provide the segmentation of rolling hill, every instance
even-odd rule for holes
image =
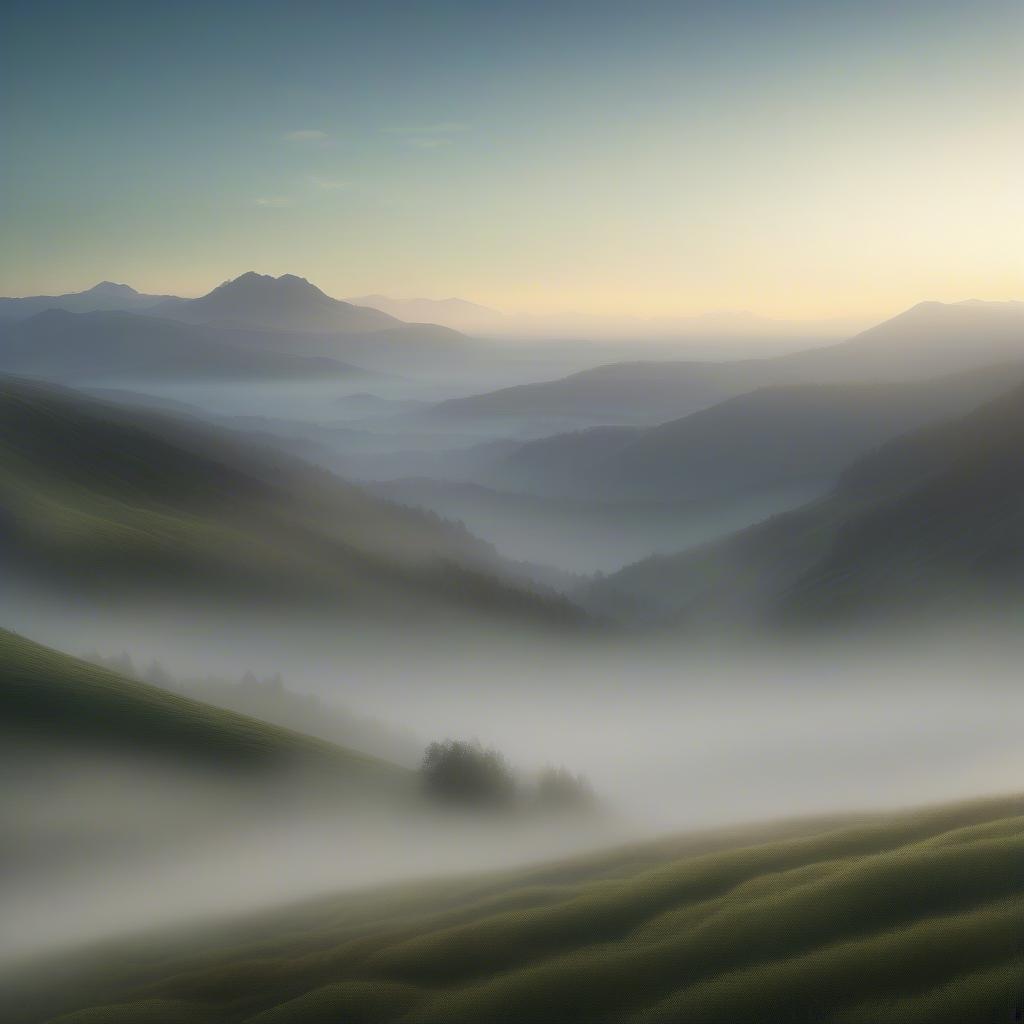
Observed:
[[[692,622],[754,620],[793,617],[804,622],[831,616],[906,614],[1005,603],[1018,604],[1024,592],[1024,388],[1019,387],[965,417],[923,428],[892,440],[850,465],[827,497],[725,539],[679,555],[642,561],[592,585],[587,600],[607,612]]]
[[[410,774],[395,765],[140,682],[42,646],[0,628],[0,731],[8,740],[37,741],[67,751],[92,751],[95,756],[130,753],[147,760],[156,760],[192,770],[199,767],[245,773],[273,773],[296,770],[332,776],[340,783],[357,781],[392,786],[410,786]]]
[[[114,406],[51,386],[4,378],[0,383],[0,548],[7,572],[53,587],[89,593],[94,600],[119,602],[140,594],[175,594],[286,606],[336,607],[356,616],[453,609],[555,622],[578,618],[566,603],[534,594],[498,578],[504,568],[491,550],[463,530],[428,515],[389,504],[333,476],[240,436],[195,422]]]
[[[644,429],[621,427],[600,428],[533,441],[496,461],[482,477],[483,483],[535,493],[605,500],[700,499],[729,496],[794,484],[827,486],[849,462],[885,440],[916,427],[965,412],[1008,389],[1015,379],[1024,380],[1024,364],[988,368],[930,380],[867,384],[779,386],[755,390],[677,420]]]
[[[333,359],[232,343],[234,339],[225,340],[213,332],[161,317],[119,311],[78,313],[50,309],[19,322],[0,324],[0,370],[61,381],[154,379],[159,380],[251,380],[367,376],[367,371]]]
[[[1024,854],[1024,800],[1018,796],[893,814],[810,820],[676,837],[514,872],[418,884],[332,897],[211,927],[116,943],[19,972],[8,1001],[12,1024],[49,1019],[64,1024],[312,1024],[343,1020],[371,1024],[540,1022],[733,1024],[737,1022],[814,1020],[826,1024],[979,1024],[1011,1020],[1024,995],[1024,893],[1019,865]]]
[[[675,419],[757,388],[806,383],[847,383],[919,379],[1024,359],[1024,303],[965,302],[957,304],[923,303],[842,343],[767,359],[749,359],[730,362],[680,362],[668,361],[613,363],[550,381],[518,386],[440,403],[429,413],[433,419],[490,420],[507,421],[527,417],[578,422],[578,426],[617,425],[649,426]]]

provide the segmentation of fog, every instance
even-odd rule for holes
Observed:
[[[413,773],[406,792],[383,801],[294,779],[228,781],[193,764],[130,760],[107,751],[12,751],[13,785],[6,790],[1,814],[10,834],[3,885],[5,917],[0,956],[5,963],[109,936],[256,909],[331,891],[519,865],[670,832],[797,816],[893,808],[1019,789],[1024,770],[1019,728],[1024,701],[1018,682],[1022,644],[1016,624],[965,621],[806,636],[637,633],[607,621],[550,629],[413,610],[380,620],[358,610],[300,610],[268,597],[257,607],[175,599],[95,601],[77,594],[0,581],[0,620],[6,628],[71,655],[130,656],[140,669],[156,661],[177,680],[282,675],[289,694],[320,700],[305,718],[241,692],[180,688],[184,692],[413,769],[428,742],[470,738],[501,752],[524,781],[551,765],[583,774],[599,796],[600,810],[589,815],[453,814],[423,802]],[[377,493],[463,521],[502,558],[536,563],[537,577],[571,592],[582,576],[705,542],[814,497],[826,484],[758,492],[695,508],[669,503],[615,508],[445,487],[470,480],[491,457],[519,441],[514,421],[484,430],[424,427],[415,417],[432,401],[471,391],[483,381],[391,379],[369,393],[303,384],[168,386],[139,382],[106,397],[200,417],[259,437],[354,478],[386,482]]]
[[[1018,684],[1020,644],[1011,632],[980,624],[958,630],[878,631],[802,644],[775,639],[686,642],[674,637],[587,635],[570,638],[515,631],[455,631],[445,635],[340,629],[327,619],[213,615],[183,609],[111,614],[40,602],[4,605],[5,622],[26,635],[73,653],[127,651],[140,666],[155,658],[176,674],[283,672],[290,688],[379,719],[423,743],[448,737],[477,739],[500,750],[524,777],[546,765],[564,765],[587,776],[602,799],[602,813],[588,819],[447,815],[403,799],[389,806],[310,791],[302,801],[259,785],[250,793],[179,770],[83,761],[29,780],[3,813],[43,851],[55,842],[60,852],[24,858],[6,873],[5,907],[18,925],[3,937],[0,953],[6,958],[126,931],[260,907],[326,891],[520,864],[660,833],[793,816],[901,807],[1015,789],[1024,775],[1019,729],[1024,700]]]

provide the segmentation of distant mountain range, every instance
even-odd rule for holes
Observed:
[[[556,380],[513,387],[441,403],[428,413],[431,420],[511,422],[517,418],[553,423],[574,420],[582,427],[598,425],[652,425],[680,417],[729,398],[762,387],[785,384],[909,380],[1024,359],[1024,302],[997,303],[972,301],[958,304],[924,303],[847,341],[776,358],[725,362],[641,362],[608,364]]]
[[[303,278],[288,274],[277,277],[248,272],[222,284],[206,295],[195,299],[173,298],[154,306],[153,313],[192,323],[221,324],[279,330],[330,333],[363,333],[402,327],[401,321],[380,311],[357,306],[330,297]]]
[[[432,323],[471,333],[505,333],[509,320],[506,315],[494,309],[458,298],[450,298],[441,300],[418,298],[405,300],[393,299],[383,295],[374,294],[348,299],[354,305],[376,309],[408,323]]]
[[[161,317],[118,311],[75,313],[52,308],[20,321],[0,322],[0,371],[64,381],[159,379],[170,380],[231,379],[235,380],[367,377],[367,370],[330,358],[303,354],[246,344],[247,339]]]
[[[0,370],[37,375],[58,380],[147,378],[289,378],[358,373],[361,368],[392,373],[427,371],[444,372],[445,366],[468,359],[473,353],[472,341],[454,330],[431,324],[408,324],[380,312],[333,299],[303,279],[289,274],[278,278],[248,272],[197,299],[143,295],[126,286],[104,283],[84,293],[0,300]]]
[[[104,281],[85,291],[52,296],[37,296],[21,298],[0,298],[0,319],[25,319],[50,309],[56,309],[78,313],[114,310],[127,311],[142,311],[175,297],[164,295],[148,295],[140,293],[127,285]]]
[[[474,334],[499,338],[547,339],[560,340],[585,338],[601,342],[626,342],[644,343],[715,339],[721,344],[733,339],[824,340],[847,337],[868,326],[864,318],[842,317],[814,320],[776,320],[744,311],[725,311],[685,317],[606,316],[580,313],[548,314],[511,314],[459,298],[435,299],[395,299],[378,293],[351,298],[350,302],[380,310],[405,321],[437,323]]]
[[[676,556],[647,559],[593,584],[585,596],[591,607],[607,612],[693,624],[777,621],[781,618],[799,622],[943,609],[987,608],[990,601],[1024,598],[1024,387],[1018,387],[966,416],[902,435],[853,463],[827,497],[726,538]]]
[[[535,440],[499,457],[476,478],[492,486],[536,494],[604,500],[707,500],[797,484],[828,486],[848,463],[880,443],[911,429],[968,411],[1024,379],[1024,359],[1019,363],[964,372],[928,380],[881,383],[777,385],[748,392],[690,415],[648,428],[602,427]]]

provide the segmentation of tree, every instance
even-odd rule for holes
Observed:
[[[502,755],[493,749],[485,749],[477,742],[448,740],[430,744],[425,753],[420,772],[426,792],[436,798],[465,806],[484,807],[499,807],[508,805],[514,799],[516,792],[515,780]]]
[[[593,790],[588,780],[582,774],[574,774],[563,767],[549,767],[542,772],[538,781],[536,795],[538,803],[548,809],[591,809],[595,806],[596,800]]]

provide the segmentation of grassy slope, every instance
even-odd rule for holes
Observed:
[[[185,764],[201,762],[242,769],[296,767],[315,768],[348,780],[356,777],[389,785],[402,784],[409,776],[403,769],[316,739],[152,687],[47,648],[0,629],[0,736],[13,734],[107,750],[129,750],[162,755]]]
[[[101,596],[117,595],[130,586],[149,586],[164,592],[175,585],[201,595],[213,588],[249,598],[269,593],[279,603],[291,598],[372,608],[399,601],[422,606],[453,606],[529,617],[543,622],[566,622],[578,617],[566,603],[522,591],[493,577],[496,560],[487,548],[464,531],[425,514],[386,503],[322,471],[233,435],[186,421],[124,410],[59,388],[0,378],[0,558],[59,584],[90,587]]]
[[[309,1024],[316,1022],[668,1021],[740,1023],[757,1021],[906,1022],[965,1024],[1007,1020],[1024,993],[1024,796],[869,818],[822,821],[657,842],[517,873],[326,899],[222,929],[109,946],[69,971],[63,992],[50,988],[48,1012],[93,1005],[60,1018],[63,1024],[226,1022]],[[26,1003],[11,1002],[28,1020]]]

